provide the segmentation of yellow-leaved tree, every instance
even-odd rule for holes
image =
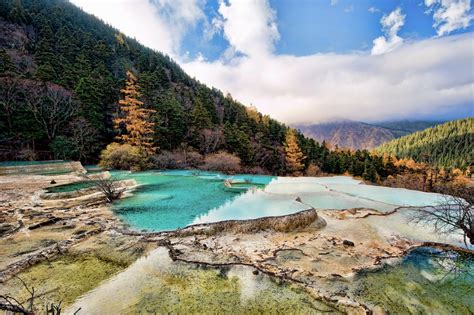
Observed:
[[[144,108],[143,102],[139,100],[141,96],[137,83],[137,79],[131,71],[127,71],[127,79],[125,88],[120,91],[123,93],[123,99],[119,100],[120,108],[119,115],[114,121],[114,128],[120,131],[126,131],[116,136],[116,139],[124,143],[138,148],[148,155],[153,154],[155,151],[153,144],[154,122],[152,122],[151,117],[155,110]]]
[[[298,142],[296,131],[295,129],[289,128],[286,134],[285,141],[285,157],[287,170],[295,175],[301,175],[301,171],[305,168],[303,162],[306,157],[305,157],[300,148]]]

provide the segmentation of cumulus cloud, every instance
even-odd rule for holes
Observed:
[[[407,43],[398,49],[382,55],[375,56],[365,53],[341,54],[319,54],[301,57],[291,56],[270,56],[264,60],[246,57],[242,57],[229,64],[221,61],[209,62],[191,62],[183,65],[185,70],[202,81],[226,91],[230,91],[234,97],[247,104],[256,104],[258,109],[288,123],[304,123],[345,118],[364,121],[427,116],[428,114],[452,112],[453,108],[472,105],[474,86],[474,74],[470,69],[474,52],[471,33],[460,35]]]
[[[399,46],[403,43],[403,39],[398,36],[398,32],[404,24],[405,20],[405,15],[403,15],[400,8],[397,8],[388,15],[384,15],[381,19],[381,23],[385,36],[380,36],[373,41],[372,55],[377,55],[385,53],[391,51]]]
[[[95,0],[72,0],[70,1],[85,11],[97,16],[109,24],[114,26],[127,35],[136,39],[146,46],[165,53],[175,57],[178,56],[180,44],[187,28],[192,27],[200,20],[206,18],[201,8],[204,0],[103,0],[99,1]]]
[[[368,12],[373,13],[381,12],[379,11],[381,10],[375,7],[369,7]]]
[[[433,14],[433,18],[434,22],[433,27],[436,29],[438,36],[442,36],[459,29],[467,29],[474,18],[474,16],[471,12],[470,0],[424,0],[425,4]]]
[[[224,35],[233,50],[253,57],[265,56],[272,52],[274,46],[274,42],[279,39],[279,34],[276,23],[276,14],[269,4],[266,0],[257,1],[249,0],[230,0],[228,4],[223,1],[220,3],[219,12],[222,17],[223,29]]]
[[[474,97],[473,46],[473,33],[469,33],[401,43],[401,38],[397,49],[385,49],[385,54],[373,54],[369,51],[342,54],[324,53],[306,56],[276,55],[273,51],[279,34],[274,11],[266,0],[234,0],[220,3],[217,18],[210,23],[229,41],[230,48],[220,60],[208,61],[201,55],[193,61],[178,55],[177,59],[187,73],[210,85],[229,93],[245,104],[254,104],[261,111],[287,123],[308,123],[336,119],[349,119],[367,121],[420,117],[453,112],[472,107]],[[167,52],[174,51],[177,41],[173,29],[181,27],[157,11],[160,7],[145,0],[109,0],[102,10],[101,1],[91,0],[72,0],[76,3],[93,3],[96,8],[92,12],[118,28],[128,35],[134,36],[146,45]],[[382,19],[385,35],[385,43],[392,43],[405,20],[400,9],[396,10]],[[200,19],[198,11],[190,9],[190,14],[175,20],[190,26]],[[180,9],[172,13],[180,15]],[[182,0],[192,2],[198,0]]]

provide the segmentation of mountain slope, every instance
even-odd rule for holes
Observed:
[[[392,154],[400,158],[411,158],[419,162],[424,162],[441,167],[441,166],[465,169],[474,162],[474,118],[463,119],[452,121],[396,139],[382,145],[376,149],[376,152]]]
[[[387,129],[393,134],[395,138],[401,137],[417,131],[421,131],[428,128],[444,123],[446,121],[413,121],[404,120],[400,121],[391,121],[375,123],[373,125]]]
[[[225,96],[221,91],[209,88],[189,76],[169,57],[148,48],[64,0],[39,1],[35,0],[1,0],[0,5],[0,147],[5,153],[2,159],[31,158],[51,158],[80,159],[87,162],[96,162],[99,151],[114,138],[112,120],[117,112],[117,103],[121,95],[120,90],[124,85],[126,71],[130,70],[136,74],[145,106],[156,111],[155,145],[164,150],[171,150],[179,147],[190,146],[204,154],[225,150],[237,154],[246,166],[258,165],[278,174],[284,167],[283,146],[287,126],[240,104],[229,95]],[[52,112],[54,102],[62,102],[56,114]]]
[[[320,142],[325,141],[342,148],[359,149],[372,149],[384,143],[399,137],[439,124],[441,122],[431,121],[397,121],[385,122],[374,124],[370,124],[352,121],[337,121],[335,122],[324,123],[318,124],[297,126],[305,135],[314,139]]]
[[[337,122],[326,123],[304,126],[297,126],[305,136],[313,138],[317,141],[321,142],[324,141],[342,148],[361,149],[369,149],[374,148],[383,143],[394,139],[393,134],[387,129],[359,122],[349,121],[339,121]]]

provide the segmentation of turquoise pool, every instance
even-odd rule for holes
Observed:
[[[400,263],[393,266],[387,265],[381,270],[374,272],[362,272],[356,276],[351,290],[357,299],[373,306],[379,306],[395,314],[474,314],[474,297],[473,293],[474,273],[474,261],[472,257],[452,252],[444,252],[431,248],[418,248],[409,253]],[[460,257],[455,261],[447,257]]]
[[[135,179],[141,186],[136,189],[131,197],[120,200],[113,204],[113,209],[123,220],[134,228],[140,230],[157,231],[172,230],[184,227],[193,223],[201,217],[240,196],[238,193],[227,191],[223,184],[225,179],[235,178],[240,181],[245,180],[264,185],[269,183],[274,177],[257,175],[244,175],[228,176],[223,174],[193,170],[174,170],[160,172],[154,171],[135,173],[118,171],[110,172],[115,179]],[[240,217],[245,220],[251,217]]]
[[[72,192],[78,190],[92,187],[96,184],[92,181],[82,181],[78,182],[72,183],[69,184],[59,185],[47,188],[47,192],[52,193]]]
[[[133,173],[125,171],[112,171],[112,176],[116,179],[134,179],[140,185],[130,197],[116,201],[113,205],[114,211],[135,230],[160,231],[172,230],[194,224],[231,220],[243,220],[271,216],[278,216],[290,214],[311,208],[322,209],[370,208],[385,212],[403,206],[423,206],[436,205],[440,199],[440,195],[402,189],[363,185],[360,181],[344,176],[322,177],[281,177],[241,174],[232,176],[219,173],[194,170],[170,170],[166,171],[153,171]],[[246,187],[249,189],[227,189],[223,183],[227,180],[237,183],[238,188]]]
[[[40,165],[49,164],[66,163],[71,161],[63,160],[46,160],[44,161],[10,161],[0,162],[0,167],[17,166],[21,166]]]
[[[58,160],[46,160],[44,161],[10,161],[0,162],[0,174],[23,174],[25,173],[39,175],[61,175],[71,173],[73,170],[69,164],[72,161]]]

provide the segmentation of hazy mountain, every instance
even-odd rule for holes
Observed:
[[[349,121],[337,121],[333,122],[309,125],[301,125],[295,126],[299,129],[307,136],[315,139],[320,142],[325,141],[343,148],[360,149],[371,149],[391,140],[411,133],[417,131],[422,130],[440,123],[435,121],[396,121],[382,122],[374,124],[369,124],[361,122]]]
[[[383,122],[375,123],[373,125],[388,129],[389,129],[396,138],[404,136],[414,132],[423,130],[443,123],[446,121],[416,121],[403,120],[399,121],[387,121]]]

